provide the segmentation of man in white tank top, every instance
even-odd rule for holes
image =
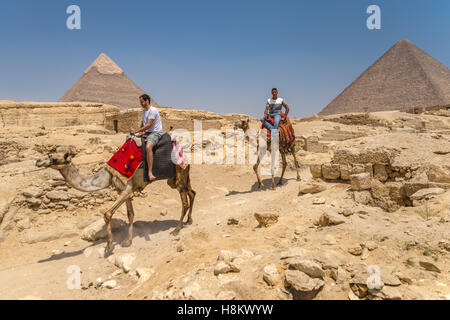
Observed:
[[[265,113],[265,117],[261,120],[266,128],[269,130],[277,130],[282,116],[282,107],[286,108],[285,116],[287,117],[289,110],[289,106],[285,102],[283,98],[278,98],[278,92],[277,88],[272,88],[272,98],[268,99],[266,105]],[[274,118],[274,125],[265,119],[269,117]]]
[[[144,133],[147,135],[146,142],[146,149],[148,168],[148,175],[150,182],[156,179],[152,172],[153,162],[153,147],[158,143],[161,138],[163,131],[161,119],[158,111],[155,107],[151,106],[151,99],[146,93],[140,97],[140,103],[143,108],[142,115],[142,120],[141,127],[137,130],[132,129],[131,132],[135,134]]]

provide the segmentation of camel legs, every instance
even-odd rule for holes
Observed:
[[[132,242],[133,231],[134,215],[134,210],[133,208],[131,199],[127,199],[129,200],[126,200],[127,212],[127,214],[129,222],[128,236],[127,237],[121,244],[122,247],[127,247],[131,246]]]
[[[117,209],[125,202],[131,198],[133,193],[132,188],[128,185],[125,190],[121,193],[119,197],[110,209],[106,211],[104,215],[104,219],[106,224],[107,236],[107,245],[105,251],[105,257],[106,257],[112,254],[114,247],[112,239],[112,230],[111,223],[112,217]]]
[[[257,162],[256,163],[253,167],[253,169],[257,177],[258,184],[258,188],[261,189],[263,185],[259,174],[258,168],[261,161],[264,155],[260,149],[258,144],[258,148],[257,151],[259,155],[257,158]]]
[[[187,192],[189,199],[189,208],[187,224],[192,224],[193,222],[192,216],[193,204],[195,199],[196,193],[191,187],[190,180],[188,176],[188,187],[187,185],[188,190]]]
[[[286,156],[287,155],[283,152],[279,152],[281,153],[283,168],[282,166],[282,171],[280,179],[278,183],[278,185],[282,185],[282,182],[287,165]]]
[[[183,189],[179,189],[180,195],[182,202],[182,210],[181,217],[177,226],[175,230],[171,232],[172,235],[176,235],[178,234],[180,230],[185,216],[187,211],[189,208],[189,206],[187,194],[187,191],[184,187]]]
[[[297,180],[300,181],[301,179],[299,172],[299,164],[297,159],[296,156],[295,143],[293,143],[292,149],[292,153],[294,160],[294,161],[296,168],[297,176]]]

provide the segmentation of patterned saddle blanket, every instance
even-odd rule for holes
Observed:
[[[285,117],[285,114],[282,114],[282,119],[280,122],[278,130],[279,130],[279,140],[280,144],[284,147],[289,147],[295,140],[295,134],[291,123],[289,119],[289,117]],[[267,134],[266,139],[268,146],[271,142],[271,131],[265,128],[263,124],[262,123],[261,128],[262,129],[266,129]],[[273,124],[274,120],[274,118],[266,118],[266,120],[267,120]]]

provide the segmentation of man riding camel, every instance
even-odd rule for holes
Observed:
[[[130,133],[136,134],[143,133],[147,136],[146,139],[146,149],[148,168],[148,176],[150,181],[153,181],[157,178],[152,174],[153,160],[153,148],[160,140],[163,133],[163,129],[161,119],[159,113],[157,109],[151,105],[151,98],[147,94],[143,94],[139,99],[141,105],[143,109],[142,114],[142,120],[141,127],[137,130],[131,129]]]
[[[282,119],[282,107],[286,108],[285,117],[286,119],[289,112],[289,106],[285,102],[283,98],[278,98],[278,92],[277,88],[272,88],[272,98],[268,99],[267,102],[264,116],[261,120],[264,126],[269,130],[278,130],[279,124]],[[273,125],[267,118],[273,118]]]

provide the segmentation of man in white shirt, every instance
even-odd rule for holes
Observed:
[[[269,130],[277,130],[282,116],[282,107],[286,108],[285,117],[287,117],[289,110],[289,106],[285,102],[283,98],[278,98],[278,92],[277,88],[272,88],[272,98],[267,100],[264,118],[260,120],[262,121],[264,126]],[[267,120],[265,120],[269,117],[275,119],[273,124]]]
[[[148,168],[148,175],[150,182],[156,179],[152,172],[153,162],[153,148],[159,141],[163,133],[162,125],[160,116],[158,111],[155,107],[151,106],[151,99],[146,93],[139,98],[141,106],[143,107],[141,128],[137,130],[131,129],[131,133],[135,134],[144,133],[147,135],[146,140],[146,149]]]

